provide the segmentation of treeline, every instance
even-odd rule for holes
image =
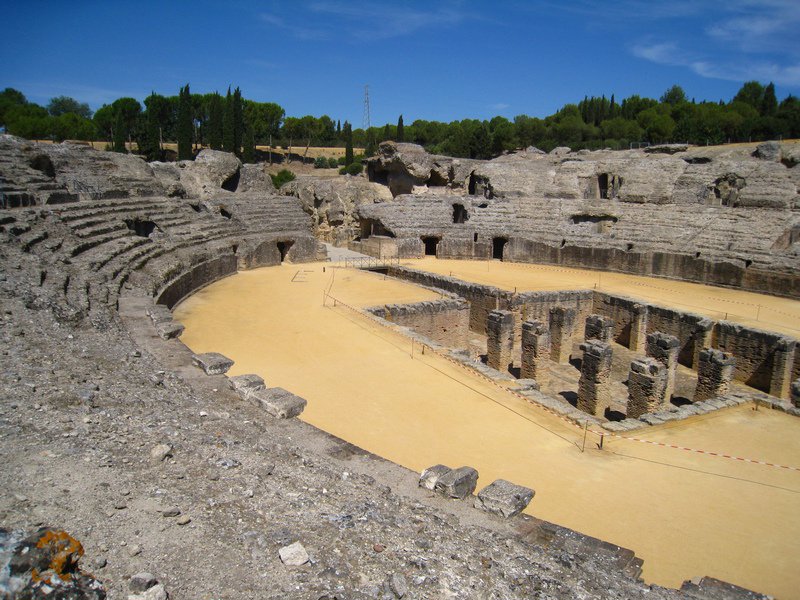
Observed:
[[[486,121],[467,119],[448,123],[420,120],[404,126],[401,116],[397,124],[354,130],[350,124],[324,116],[288,117],[279,104],[244,99],[238,87],[225,93],[194,94],[186,84],[177,96],[149,95],[142,104],[134,98],[121,98],[92,113],[87,104],[65,96],[54,98],[44,107],[27,101],[22,93],[9,87],[0,94],[0,123],[10,133],[31,139],[107,140],[110,149],[123,152],[135,141],[141,154],[152,160],[165,158],[164,142],[178,142],[180,158],[190,158],[199,147],[230,150],[249,162],[255,159],[255,145],[343,147],[362,147],[369,156],[382,139],[419,143],[434,153],[471,158],[490,158],[513,149],[535,146],[546,151],[566,144],[574,149],[627,148],[632,144],[678,142],[706,144],[800,137],[800,99],[790,95],[778,102],[773,84],[747,82],[729,102],[690,101],[681,87],[673,86],[657,100],[634,95],[617,102],[614,96],[588,97],[576,104],[568,104],[551,116],[540,118],[520,115],[511,120],[498,116]]]

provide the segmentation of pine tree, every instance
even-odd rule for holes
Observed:
[[[241,151],[244,131],[243,110],[243,106],[241,93],[239,87],[234,90],[233,101],[233,151],[237,156],[241,157]]]
[[[193,112],[189,87],[188,84],[180,90],[179,99],[177,121],[178,160],[189,160],[193,158],[192,143],[193,124],[192,116]]]
[[[348,166],[353,163],[354,158],[353,153],[352,128],[349,122],[345,121],[343,130],[346,144],[345,149],[345,166]]]
[[[215,92],[211,98],[209,106],[208,137],[210,148],[216,150],[221,150],[223,146],[223,100],[219,93]]]
[[[369,157],[375,155],[377,145],[375,139],[375,133],[374,128],[369,128],[366,133],[365,156]]]
[[[404,142],[404,126],[402,113],[399,117],[397,125],[397,132],[396,136],[397,140],[396,141],[400,143]]]
[[[233,152],[235,148],[235,138],[234,134],[235,124],[233,97],[229,86],[224,104],[223,121],[223,149],[228,152]]]

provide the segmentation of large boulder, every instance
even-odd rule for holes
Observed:
[[[454,188],[464,188],[469,178],[473,164],[481,162],[467,159],[459,159],[427,153],[422,146],[408,143],[398,143],[389,141],[380,143],[378,156],[366,159],[368,180],[387,185],[393,196],[410,193],[421,186],[434,187],[441,189]]]
[[[287,183],[281,189],[282,194],[300,198],[303,210],[312,217],[315,236],[320,240],[338,245],[345,245],[360,234],[357,212],[359,206],[367,204],[379,203],[392,200],[392,196],[387,187],[367,181],[363,178],[350,176],[331,178],[304,176]]]

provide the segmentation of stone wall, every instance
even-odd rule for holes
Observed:
[[[386,320],[411,329],[436,343],[448,348],[466,348],[469,333],[470,309],[470,304],[461,299],[444,299],[446,300],[429,301],[407,304],[393,304],[366,309],[374,314]]]
[[[505,296],[506,292],[494,287],[468,283],[450,277],[432,274],[403,267],[389,267],[387,273],[391,276],[410,281],[419,285],[441,289],[455,294],[467,300],[470,305],[470,329],[477,333],[485,334],[488,313],[499,308],[503,308],[501,304],[501,298]]]
[[[776,350],[784,337],[779,334],[748,328],[739,324],[720,320],[714,327],[714,348],[733,355],[737,361],[734,371],[734,379],[762,391],[769,392],[773,374]]]
[[[237,273],[237,259],[235,255],[230,254],[203,262],[184,272],[164,287],[158,294],[156,298],[157,303],[171,308],[183,299],[197,290],[219,279]]]

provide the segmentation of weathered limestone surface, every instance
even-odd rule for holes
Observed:
[[[597,340],[603,342],[611,342],[614,338],[614,321],[609,318],[594,314],[587,317],[584,332],[584,340]]]
[[[393,197],[386,186],[370,182],[361,177],[349,177],[325,178],[305,176],[284,184],[280,190],[282,194],[299,198],[303,210],[312,217],[315,235],[318,239],[339,246],[344,246],[362,233],[356,212],[361,205],[391,201]],[[365,231],[364,235],[369,235],[372,231]]]
[[[525,379],[534,379],[541,386],[547,378],[548,370],[546,361],[550,359],[550,334],[549,329],[542,321],[525,321],[522,326],[522,348],[520,378]]]
[[[466,346],[469,332],[470,314],[470,307],[468,302],[461,298],[451,298],[442,300],[421,302],[408,304],[392,304],[365,309],[386,320],[411,329],[431,341],[442,346],[450,348],[462,348]]]
[[[193,363],[204,371],[208,375],[216,375],[226,373],[235,362],[219,353],[213,352],[197,354],[192,356]]]
[[[668,374],[668,368],[661,362],[653,358],[642,358],[632,361],[628,378],[628,396],[626,418],[631,419],[638,419],[644,414],[658,411],[665,405]]]
[[[645,154],[640,151],[583,153],[563,156],[522,153],[472,163],[466,186],[457,177],[443,189],[430,187],[423,195],[399,194],[392,203],[362,205],[357,212],[372,231],[391,237],[384,245],[394,245],[400,257],[419,256],[422,246],[406,245],[406,240],[439,237],[439,257],[488,258],[498,237],[508,241],[502,253],[504,260],[559,264],[658,275],[800,297],[800,248],[800,218],[794,208],[799,202],[800,171],[796,170],[797,144],[783,144],[780,161],[758,159],[744,149],[691,149],[673,154]],[[431,171],[409,166],[426,164],[427,159],[416,150],[413,160],[402,161],[392,152],[392,169],[400,169],[394,180],[416,180],[414,173]],[[385,178],[371,175],[371,181],[386,183]],[[362,249],[370,249],[362,232]]]
[[[252,374],[245,374],[229,377],[229,386],[235,391],[244,399],[248,399],[252,393],[265,389],[265,382],[263,378],[258,375]]]
[[[366,160],[368,180],[387,185],[393,196],[411,193],[415,187],[426,186],[439,188],[454,187],[466,188],[472,167],[477,161],[428,154],[420,145],[406,143],[384,142],[380,144],[377,156]]]
[[[419,486],[430,490],[434,490],[439,479],[443,475],[453,470],[449,467],[441,464],[437,464],[423,471],[420,477]]]
[[[577,408],[582,411],[595,416],[603,416],[606,408],[610,406],[612,398],[611,393],[611,381],[612,349],[609,344],[592,340],[580,345],[583,355],[581,367],[581,373],[578,385],[578,393]]]
[[[698,375],[698,380],[693,402],[697,402],[722,396],[728,393],[737,360],[731,354],[712,349],[705,349],[699,354]]]
[[[462,500],[473,493],[477,485],[478,473],[474,468],[464,466],[449,471],[439,476],[435,484],[435,491],[447,497]]]
[[[800,408],[800,379],[793,381],[791,388],[791,399],[792,403],[796,408]]]
[[[258,389],[251,391],[247,397],[263,408],[271,415],[278,418],[285,419],[295,417],[302,413],[308,403],[305,399],[295,395],[282,388],[277,387],[271,388]]]
[[[476,508],[507,518],[513,517],[523,511],[534,497],[535,493],[533,489],[517,485],[505,480],[498,479],[481,490],[477,495],[474,502]]]
[[[487,366],[502,372],[506,372],[513,361],[514,331],[514,315],[511,311],[496,310],[489,313],[487,320]]]
[[[669,401],[674,391],[675,385],[675,377],[678,361],[678,356],[680,349],[680,342],[677,337],[659,332],[655,332],[648,335],[646,341],[646,353],[648,357],[654,358],[666,367],[666,388],[664,392],[665,401]]]
[[[554,362],[561,363],[568,363],[572,347],[572,339],[575,331],[577,310],[558,306],[551,309],[549,315],[550,345],[551,343],[551,358]]]

